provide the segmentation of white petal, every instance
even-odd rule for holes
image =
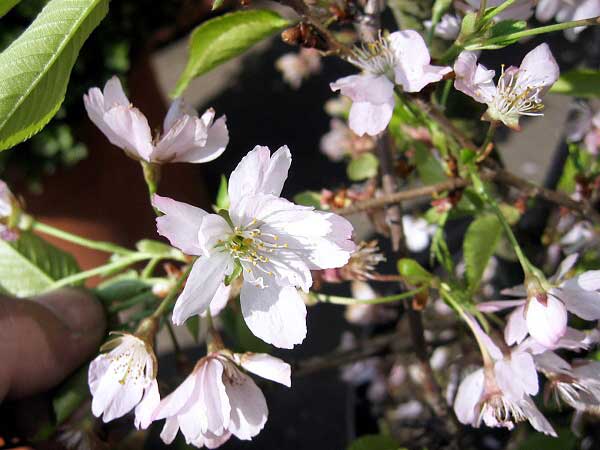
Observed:
[[[551,436],[557,437],[557,435],[551,424],[548,421],[538,409],[530,398],[526,396],[519,403],[526,415],[532,427],[538,431]]]
[[[464,424],[475,424],[478,415],[476,410],[481,398],[483,392],[484,382],[484,374],[483,369],[478,369],[463,379],[458,389],[454,404],[454,410],[459,421]]]
[[[178,421],[176,417],[169,417],[166,421],[162,431],[160,435],[161,438],[166,445],[171,444],[174,440],[177,434],[179,427]]]
[[[477,310],[488,313],[500,311],[504,309],[516,307],[524,305],[527,300],[523,299],[521,300],[499,300],[484,302],[477,304]]]
[[[556,296],[562,300],[565,304],[567,309],[574,314],[586,320],[596,320],[600,319],[600,293],[593,291],[587,291],[580,288],[577,283],[577,279],[571,279],[564,283],[562,288],[556,290]]]
[[[197,117],[197,112],[192,108],[180,97],[176,99],[172,102],[166,115],[163,124],[163,133],[167,133],[179,120],[186,116]]]
[[[189,408],[191,404],[195,403],[197,400],[197,391],[196,387],[198,380],[198,374],[201,367],[194,369],[190,375],[170,394],[161,400],[153,416],[154,421],[176,416]]]
[[[411,64],[415,66],[424,66],[429,64],[431,59],[430,58],[429,51],[425,42],[419,33],[413,30],[392,32],[389,36],[390,45],[396,56],[399,59],[406,64]]]
[[[281,348],[293,348],[294,345],[302,342],[306,336],[306,306],[295,288],[291,287],[280,287],[275,285],[263,289],[244,282],[240,297],[242,312],[247,325],[254,335],[271,344]]]
[[[268,415],[268,411],[266,401],[261,391],[252,380],[251,378],[239,372],[233,381],[225,384],[231,407],[231,422],[228,429],[238,438],[244,440],[249,440],[260,432],[266,422]]]
[[[566,275],[571,269],[577,261],[579,255],[575,253],[568,256],[562,261],[558,268],[556,273],[553,278],[553,282],[558,282],[563,280]]]
[[[110,130],[106,136],[110,142],[128,152],[131,157],[148,161],[153,150],[151,129],[146,118],[138,109],[131,106],[116,106],[107,111],[103,116],[103,121]]]
[[[210,313],[213,318],[219,315],[219,314],[226,306],[229,300],[231,289],[231,285],[227,286],[222,282],[210,303]]]
[[[366,134],[370,136],[376,136],[387,128],[392,116],[394,107],[394,100],[392,96],[392,100],[388,103],[379,104],[367,102],[362,102],[354,101],[351,107],[349,118],[349,125],[353,132],[359,136]]]
[[[263,353],[246,353],[242,354],[236,354],[234,355],[236,362],[248,371],[263,378],[280,383],[288,387],[291,387],[291,366],[280,359]]]
[[[165,214],[156,219],[158,233],[168,239],[172,245],[180,249],[185,253],[191,255],[202,255],[202,250],[198,241],[198,232],[203,218],[209,214],[206,211],[188,204],[155,194],[152,199],[153,206]]]
[[[216,435],[220,435],[229,427],[231,409],[226,388],[223,382],[223,373],[224,369],[223,364],[218,358],[209,358],[205,366],[201,381],[201,394],[206,412],[207,419],[206,428],[201,431],[207,431]]]
[[[176,161],[182,162],[199,163],[203,163],[212,161],[220,156],[225,151],[229,141],[229,133],[226,124],[226,116],[222,116],[207,129],[206,143],[202,146],[195,146],[193,150],[187,152],[176,159]]]
[[[232,229],[225,219],[219,215],[215,214],[208,214],[203,219],[198,230],[198,243],[204,256],[209,256],[215,252],[215,247],[219,241],[223,240],[232,233]]]
[[[597,0],[586,0],[579,4],[575,10],[572,19],[573,21],[596,17],[600,15],[600,2]],[[571,30],[575,36],[585,29],[585,27],[577,27]]]
[[[567,311],[564,304],[549,294],[545,306],[535,298],[531,300],[527,306],[526,313],[526,318],[529,334],[540,343],[548,348],[552,348],[565,333],[567,328]]]
[[[504,333],[505,340],[508,345],[518,344],[522,342],[528,334],[527,323],[525,319],[525,306],[520,306],[509,314]]]
[[[225,253],[217,252],[209,257],[200,257],[194,264],[182,293],[177,300],[174,308],[172,320],[175,325],[182,325],[190,316],[203,314],[209,306],[224,278],[227,274],[231,273],[232,265],[232,261],[229,255]]]
[[[257,194],[268,194],[279,196],[283,187],[284,183],[287,178],[289,168],[291,164],[291,154],[287,146],[280,147],[271,157],[269,147],[257,146],[248,153],[240,162],[230,176],[228,189],[230,201],[233,209],[240,200],[247,196]]]
[[[546,22],[552,19],[557,13],[562,2],[562,0],[539,0],[536,9],[535,15],[537,20],[541,22]]]
[[[489,70],[484,66],[477,63],[477,52],[464,51],[459,54],[454,65],[454,69],[456,76],[454,84],[455,88],[460,91],[471,97],[478,102],[483,103],[487,103],[491,102],[496,91],[493,79],[495,75],[494,70]]]
[[[583,289],[587,291],[596,291],[600,290],[600,270],[590,270],[592,271],[587,271],[576,277],[576,281],[579,286]]]
[[[537,369],[546,372],[560,374],[572,374],[571,365],[552,351],[547,351],[534,357]]]
[[[125,94],[120,81],[117,76],[112,76],[106,83],[103,90],[104,102],[105,109],[109,109],[115,106],[129,106],[130,102]]]
[[[330,88],[334,91],[339,91],[343,95],[350,98],[354,102],[366,102],[377,105],[390,104],[394,104],[394,86],[392,82],[383,75],[376,75],[368,74],[354,75],[341,78],[335,82],[330,84]]]
[[[156,409],[160,403],[160,396],[158,388],[158,384],[156,380],[153,380],[150,386],[146,390],[142,400],[135,409],[135,418],[134,423],[137,429],[146,429],[152,421],[152,417]]]
[[[519,76],[516,83],[524,88],[533,87],[542,87],[545,92],[558,79],[560,71],[558,65],[551,52],[547,44],[543,43],[532,50],[525,56],[519,68]]]

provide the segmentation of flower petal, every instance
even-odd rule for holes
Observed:
[[[176,417],[168,417],[162,430],[160,436],[164,443],[168,445],[173,442],[179,430],[179,426],[178,421]]]
[[[464,424],[475,424],[478,415],[476,410],[482,396],[484,385],[484,374],[483,369],[479,369],[464,378],[459,386],[454,403],[454,411],[459,421]]]
[[[491,102],[496,92],[496,88],[493,79],[495,75],[495,71],[489,70],[484,66],[477,63],[477,52],[464,51],[459,54],[454,65],[455,77],[454,87],[460,91],[471,97],[478,102],[483,103],[487,103]]]
[[[552,292],[565,303],[567,309],[574,314],[586,320],[600,320],[600,293],[595,291],[588,291],[580,288],[577,278],[571,279],[564,283],[562,288],[554,289],[550,292]]]
[[[209,256],[216,251],[215,246],[227,236],[232,233],[231,227],[224,218],[217,214],[207,214],[203,219],[198,229],[198,244],[202,250],[202,254],[205,256]]]
[[[529,333],[533,338],[546,347],[552,348],[565,333],[567,328],[567,310],[564,303],[548,294],[545,306],[535,298],[530,301],[526,308],[526,320]]]
[[[153,419],[153,415],[160,402],[160,396],[156,379],[154,379],[151,384],[146,390],[142,400],[135,409],[135,418],[134,423],[137,429],[147,429]]]
[[[268,415],[268,408],[263,394],[250,377],[238,372],[232,382],[226,382],[225,386],[231,406],[231,421],[229,425],[229,430],[238,438],[244,440],[249,440],[260,432],[265,425]]]
[[[302,299],[294,287],[280,287],[275,285],[262,289],[244,281],[240,297],[242,312],[247,325],[254,335],[271,344],[281,348],[293,348],[294,345],[302,342],[306,336],[306,307]]]
[[[180,249],[185,253],[191,255],[202,255],[202,249],[198,241],[198,231],[202,221],[208,214],[206,211],[188,204],[155,194],[152,199],[153,206],[165,214],[156,219],[158,233],[168,239],[172,245]]]
[[[291,366],[280,359],[264,353],[246,353],[242,354],[236,354],[234,355],[236,362],[248,371],[263,378],[280,383],[288,387],[291,387]]]
[[[516,307],[524,305],[526,303],[526,299],[521,299],[519,300],[496,300],[492,301],[482,302],[476,305],[479,311],[488,313],[500,311],[504,309]]]
[[[206,311],[214,297],[225,276],[231,272],[232,268],[232,261],[229,255],[225,253],[217,252],[208,257],[200,257],[194,264],[184,288],[176,302],[173,312],[172,320],[175,325],[181,325],[190,317],[194,315],[200,315]]]
[[[120,81],[117,76],[112,76],[106,83],[103,90],[104,104],[105,109],[107,110],[115,106],[129,106],[131,103],[125,94]]]
[[[223,375],[224,369],[223,364],[218,358],[208,358],[201,377],[201,396],[203,405],[206,411],[207,422],[206,423],[206,429],[201,430],[204,432],[209,432],[217,436],[221,435],[229,427],[231,409],[226,388],[223,382]]]
[[[524,89],[535,87],[542,88],[542,94],[546,91],[555,83],[559,76],[560,72],[558,65],[552,54],[548,45],[543,43],[531,50],[524,58],[519,68],[519,74],[516,83]]]
[[[518,344],[522,342],[528,334],[527,323],[525,319],[525,306],[520,306],[511,312],[508,318],[504,332],[504,336],[505,340],[508,345]]]
[[[361,136],[366,134],[370,136],[375,136],[385,130],[391,119],[394,107],[394,100],[392,96],[390,103],[377,104],[368,102],[360,102],[356,101],[352,103],[349,116],[349,126],[356,135]]]
[[[148,161],[153,150],[151,129],[146,118],[138,109],[131,106],[116,106],[104,113],[102,119],[110,131],[106,136],[110,142],[124,150],[131,156],[136,159],[141,159]]]

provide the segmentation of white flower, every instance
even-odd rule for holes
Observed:
[[[459,34],[461,26],[461,20],[459,16],[452,14],[444,14],[438,23],[435,28],[434,34],[442,39],[451,41],[456,39]],[[428,20],[423,23],[427,30],[431,29],[432,24],[432,20]]]
[[[298,53],[287,53],[282,56],[276,61],[275,66],[282,74],[284,79],[292,88],[297,89],[300,87],[303,80],[309,78],[310,75],[318,73],[321,68],[321,57],[317,50],[302,47]]]
[[[365,71],[360,75],[353,75],[342,78],[330,84],[332,91],[339,91],[353,101],[349,117],[350,128],[360,136],[367,134],[374,136],[383,131],[390,122],[394,107],[394,83],[398,84],[407,92],[419,92],[426,85],[441,80],[445,74],[451,72],[451,68],[431,65],[429,51],[421,35],[413,30],[395,32],[374,42],[368,43],[362,48],[353,50],[357,58],[349,61]]]
[[[236,364],[261,377],[290,386],[290,366],[282,361],[266,354],[254,354],[232,355],[224,353],[212,353],[198,361],[192,372],[182,384],[160,402],[153,415],[153,420],[167,419],[161,434],[162,440],[167,444],[173,442],[180,428],[188,444],[199,447],[216,448],[228,440],[232,434],[242,440],[250,440],[260,432],[269,416],[265,397],[252,379],[241,371]]]
[[[358,136],[341,120],[335,118],[330,121],[330,131],[323,135],[320,141],[320,149],[331,161],[340,161],[346,156],[356,157],[366,152],[374,150],[375,146],[375,142],[373,138],[369,136]]]
[[[242,271],[244,280],[240,297],[242,313],[249,328],[256,336],[278,347],[289,348],[303,341],[306,334],[306,307],[296,288],[307,291],[312,284],[311,270],[340,267],[345,265],[355,247],[351,240],[352,226],[347,220],[334,214],[315,211],[310,207],[299,206],[279,197],[291,163],[291,154],[287,147],[282,147],[271,156],[268,148],[258,146],[245,156],[231,175],[229,182],[230,209],[227,218],[217,214],[209,214],[201,209],[160,196],[154,196],[154,206],[166,214],[157,219],[158,232],[169,239],[171,244],[192,255],[202,255],[195,263],[185,287],[174,308],[173,321],[179,325],[192,315],[202,313],[208,308],[225,276],[230,275],[236,268]]]
[[[478,369],[463,379],[458,389],[454,405],[454,410],[460,422],[478,428],[482,421],[488,426],[512,429],[516,423],[528,420],[535,429],[546,434],[557,436],[550,424],[536,407],[529,395],[536,395],[539,388],[536,369],[532,355],[521,346],[514,348],[509,352],[502,352],[489,336],[483,332],[473,317],[470,317],[471,326],[478,340],[488,354],[488,359],[483,368]]]
[[[84,105],[92,122],[98,127],[112,144],[122,149],[133,159],[159,164],[171,162],[180,162],[201,163],[211,161],[221,155],[227,146],[229,138],[224,116],[213,122],[215,114],[214,110],[209,109],[199,118],[194,110],[187,107],[180,98],[173,102],[164,120],[162,134],[153,140],[151,130],[146,117],[136,108],[132,106],[125,94],[118,78],[113,76],[106,84],[103,93],[98,87],[91,88],[84,97]]]
[[[8,223],[13,215],[14,211],[15,199],[7,184],[4,181],[0,180],[0,239],[7,241],[12,241],[18,238],[16,233],[8,227]]]
[[[488,108],[482,119],[490,121],[500,121],[512,129],[519,130],[519,122],[520,116],[540,116],[543,108],[542,97],[559,77],[559,68],[547,44],[544,43],[536,47],[525,56],[519,68],[512,66],[502,71],[496,87],[493,82],[495,72],[487,69],[482,65],[477,63],[477,54],[469,51],[462,51],[455,63],[454,69],[456,76],[454,85],[456,89],[470,96],[478,102],[487,104]]]
[[[519,343],[529,334],[538,342],[549,349],[556,348],[567,332],[567,311],[587,320],[600,320],[600,271],[588,271],[570,279],[564,280],[567,274],[576,262],[578,255],[574,254],[567,257],[561,264],[556,275],[551,279],[552,283],[547,287],[543,287],[533,280],[529,282],[527,287],[520,286],[502,291],[503,294],[519,297],[528,297],[516,300],[484,302],[478,305],[478,309],[485,312],[497,311],[505,308],[516,307],[509,315],[505,332],[505,338],[508,344]]]
[[[135,408],[135,423],[138,428],[145,428],[149,425],[151,414],[160,401],[156,376],[157,365],[156,358],[152,349],[145,341],[133,335],[124,334],[106,344],[112,348],[109,352],[101,354],[90,363],[88,374],[88,380],[91,393],[93,397],[92,406],[92,412],[97,417],[103,416],[103,421],[107,422],[123,416]]]
[[[600,1],[596,0],[539,0],[536,10],[536,18],[541,22],[546,22],[554,18],[559,22],[563,22],[572,21],[596,17],[600,15]],[[587,27],[578,27],[570,29],[564,31],[565,35],[568,39],[573,41]]]
[[[425,219],[416,217],[409,215],[403,215],[402,220],[404,230],[406,238],[406,244],[408,249],[412,252],[418,253],[425,250],[429,245],[431,236],[435,233],[436,226],[428,223]]]

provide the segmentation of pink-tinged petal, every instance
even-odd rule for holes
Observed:
[[[419,70],[408,70],[405,68],[401,71],[396,70],[396,80],[403,88],[407,92],[420,92],[426,85],[437,82],[443,79],[444,76],[452,72],[452,68],[445,66],[428,65]]]
[[[95,396],[101,381],[106,372],[108,371],[111,363],[110,359],[105,356],[106,355],[101,354],[94,359],[90,364],[88,371],[88,382],[92,396]],[[98,414],[94,413],[95,415],[99,416],[101,410]]]
[[[93,398],[92,403],[92,412],[98,417],[101,413],[103,416],[103,421],[106,423],[123,416],[131,411],[141,401],[143,394],[143,388],[141,384],[123,385],[116,377],[108,376],[104,376],[99,383],[96,394]]]
[[[204,432],[208,431],[218,436],[222,434],[229,427],[231,409],[226,388],[223,382],[223,375],[224,369],[223,364],[218,358],[209,358],[205,365],[201,381],[201,396],[207,417],[207,428],[202,430]]]
[[[392,32],[389,36],[390,45],[395,54],[397,59],[408,65],[411,64],[417,66],[424,66],[429,64],[431,60],[427,46],[423,38],[417,31],[411,30]]]
[[[137,429],[145,429],[149,426],[153,419],[153,415],[160,402],[160,396],[158,388],[158,384],[156,380],[153,380],[150,386],[146,390],[142,400],[135,409],[135,418],[134,423]]]
[[[586,333],[579,330],[568,327],[564,336],[560,339],[556,345],[556,348],[565,348],[573,351],[588,350],[593,345],[597,344],[600,339],[600,333],[596,328]]]
[[[278,149],[271,157],[269,148],[264,146],[256,146],[253,150],[248,153],[240,162],[230,176],[228,189],[230,201],[233,209],[237,203],[247,196],[259,194],[270,194],[276,196],[280,195],[291,164],[291,154],[288,147],[284,146]]]
[[[535,15],[537,20],[541,22],[546,22],[552,19],[557,13],[562,4],[562,0],[539,0],[536,8]]]
[[[260,432],[265,425],[268,415],[268,410],[265,398],[261,391],[252,380],[251,378],[241,373],[237,373],[235,379],[225,385],[231,406],[231,421],[229,425],[229,430],[238,438],[244,440],[249,440]]]
[[[330,87],[334,92],[339,90],[342,95],[350,98],[354,102],[367,102],[373,104],[386,104],[393,103],[394,95],[393,91],[394,87],[393,83],[383,75],[377,75],[365,73],[360,75],[353,75],[342,78],[333,83],[330,83]]]
[[[464,424],[475,424],[478,414],[477,410],[484,388],[484,374],[483,369],[478,369],[463,379],[463,380],[459,386],[454,403],[454,411],[459,421]]]
[[[306,336],[306,306],[295,288],[290,286],[282,287],[274,285],[262,289],[244,281],[240,297],[242,313],[249,328],[257,337],[277,347],[291,349],[295,345],[301,343]]]
[[[160,163],[179,162],[184,160],[188,153],[193,152],[196,146],[201,147],[206,143],[206,133],[202,136],[200,140],[196,141],[196,127],[200,125],[205,132],[203,124],[197,125],[201,121],[196,117],[185,115],[178,119],[169,129],[165,131],[161,138],[157,143],[151,155],[150,160],[155,163]]]
[[[356,135],[361,136],[366,134],[370,136],[376,136],[387,128],[393,114],[394,104],[393,97],[389,103],[377,104],[366,102],[353,102],[350,110],[349,119],[349,126]]]
[[[201,249],[203,255],[208,256],[215,252],[215,248],[219,242],[220,242],[230,234],[233,232],[230,226],[224,218],[217,214],[208,214],[203,219],[198,230],[198,243]]]
[[[567,310],[580,317],[586,320],[600,320],[600,292],[583,290],[577,283],[577,279],[571,279],[564,283],[562,288],[553,289],[552,292],[565,303]]]
[[[525,319],[525,306],[520,306],[510,313],[504,332],[504,336],[505,340],[508,345],[519,344],[524,340],[528,333],[527,323]]]
[[[530,423],[534,429],[545,434],[550,436],[557,437],[556,433],[552,426],[539,410],[537,408],[529,396],[525,396],[519,403]]]
[[[210,313],[212,317],[218,316],[222,310],[226,307],[229,300],[231,289],[231,285],[227,286],[223,283],[222,283],[217,290],[213,298],[210,303]]]
[[[555,83],[559,76],[560,72],[558,65],[550,50],[549,46],[545,42],[531,50],[524,58],[519,68],[519,74],[516,83],[524,89],[535,87],[542,88],[542,94],[546,91]]]
[[[194,132],[192,140],[185,146],[174,154],[172,162],[204,163],[212,161],[217,158],[225,151],[229,141],[229,134],[227,129],[225,116],[222,116],[212,125],[207,128],[198,118],[194,118]]]
[[[172,102],[166,115],[163,124],[163,133],[167,133],[176,123],[186,116],[197,117],[197,112],[192,108],[181,98],[177,98]]]
[[[528,304],[526,310],[526,318],[529,334],[540,343],[548,348],[552,348],[565,333],[567,328],[567,310],[564,303],[550,295],[547,295],[546,306],[534,298]]]
[[[200,315],[207,310],[225,276],[231,273],[232,267],[232,260],[229,254],[220,252],[216,252],[209,257],[200,257],[194,264],[184,288],[176,302],[173,312],[172,320],[175,325],[181,325],[190,317],[194,315]]]
[[[211,449],[217,448],[227,442],[231,436],[231,432],[225,432],[220,436],[216,436],[209,433],[203,434],[195,440],[191,441],[191,445],[201,448],[204,447]]]
[[[148,161],[153,150],[151,129],[146,118],[138,109],[131,106],[116,106],[104,113],[103,120],[110,131],[106,136],[112,144],[121,148],[134,158]]]
[[[188,409],[191,405],[197,401],[196,387],[198,380],[198,372],[201,368],[195,368],[195,369],[173,392],[161,400],[153,415],[153,420],[155,421],[167,418],[174,417]]]
[[[158,233],[168,239],[172,245],[180,249],[185,253],[191,255],[202,255],[202,249],[198,241],[198,232],[203,218],[209,214],[206,211],[188,204],[155,194],[152,199],[153,206],[165,214],[156,219]]]
[[[496,88],[493,79],[495,75],[495,71],[486,69],[483,65],[477,63],[477,52],[464,51],[460,53],[455,62],[454,69],[456,77],[454,84],[455,88],[460,91],[471,97],[478,102],[483,103],[487,103],[491,102],[496,92]]]
[[[537,395],[539,388],[538,378],[534,360],[531,354],[526,352],[512,352],[510,360],[511,369],[515,376],[514,381],[516,380],[520,385],[525,393],[529,395]]]
[[[482,312],[490,313],[500,311],[504,309],[516,307],[524,305],[527,300],[523,299],[521,300],[497,300],[485,302],[480,303],[476,305],[478,310]]]
[[[537,368],[541,371],[552,374],[571,374],[571,365],[552,351],[547,351],[535,356],[534,360]]]
[[[574,12],[572,20],[574,21],[579,20],[597,17],[600,16],[600,1],[596,0],[585,0],[577,6]],[[586,27],[577,27],[571,30],[575,36],[582,32]]]
[[[168,445],[173,442],[179,430],[179,426],[178,421],[176,417],[168,417],[162,430],[160,437],[164,443]]]
[[[579,286],[583,289],[587,291],[595,291],[600,290],[600,270],[590,270],[592,271],[587,271],[576,277],[576,281]]]
[[[577,260],[579,255],[575,253],[568,256],[562,261],[558,268],[556,273],[553,278],[553,282],[557,282],[562,281],[567,274],[574,266]]]
[[[118,77],[112,76],[106,83],[104,87],[103,93],[104,99],[104,106],[106,110],[115,106],[129,106],[130,102],[125,94],[120,81]]]
[[[242,354],[236,354],[234,355],[236,362],[248,371],[263,378],[280,383],[288,387],[291,387],[291,366],[278,358],[262,353],[246,353]]]
[[[499,347],[496,345],[489,335],[486,334],[481,327],[478,322],[471,314],[465,313],[465,319],[468,323],[472,331],[475,335],[477,339],[486,349],[490,355],[494,360],[499,360],[503,358],[503,354]]]

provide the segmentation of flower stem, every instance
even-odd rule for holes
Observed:
[[[154,312],[151,317],[159,318],[167,312],[179,293],[185,282],[194,264],[189,264],[186,268],[181,275],[167,296],[162,301]]]
[[[143,270],[141,274],[141,279],[146,279],[150,278],[154,271],[157,265],[162,259],[161,257],[155,257],[150,260]]]
[[[411,298],[423,291],[426,287],[421,288],[405,292],[400,294],[364,300],[338,296],[333,296],[325,294],[315,294],[315,298],[320,302],[342,305],[369,304],[381,304],[390,303]]]
[[[136,253],[123,247],[107,242],[91,240],[59,229],[47,224],[33,220],[30,222],[30,229],[52,236],[53,236],[65,241],[74,243],[83,247],[89,248],[100,251],[122,255],[131,255]]]
[[[158,164],[149,163],[145,161],[140,161],[143,171],[144,179],[146,183],[149,195],[150,202],[151,206],[153,201],[153,196],[157,193],[158,185],[160,178],[161,172],[161,168]],[[161,214],[159,210],[153,207],[153,209],[156,215],[160,216]]]

